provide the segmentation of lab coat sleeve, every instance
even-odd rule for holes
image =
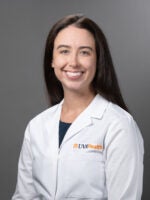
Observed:
[[[128,120],[125,120],[120,123],[118,122],[114,123],[110,128],[106,137],[106,180],[108,196],[108,200],[141,200],[143,180],[143,153],[144,155],[143,140],[141,134],[135,122],[132,117]]]
[[[30,129],[29,124],[25,132],[25,135],[21,151],[18,164],[18,173],[16,189],[14,194],[12,198],[12,200],[40,200],[37,196],[33,185],[32,170],[32,155],[30,137]]]

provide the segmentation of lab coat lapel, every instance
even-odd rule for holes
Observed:
[[[64,143],[72,137],[77,134],[83,129],[88,126],[94,125],[93,118],[100,119],[98,120],[102,119],[104,113],[107,107],[108,103],[108,101],[104,99],[104,98],[99,95],[96,95],[92,102],[90,104],[76,119],[72,124],[68,130],[65,136],[62,144]]]
[[[84,112],[80,114],[77,118],[72,124],[70,127],[70,130],[69,128],[65,138],[63,139],[68,139],[73,136],[79,132],[84,128],[88,126],[92,125],[92,120],[90,116],[89,114],[88,116],[88,110],[86,111],[82,111]]]

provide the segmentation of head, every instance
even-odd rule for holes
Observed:
[[[96,54],[96,72],[92,82],[91,83],[91,87],[94,93],[96,94],[98,93],[107,99],[119,105],[125,109],[127,110],[122,98],[117,79],[113,64],[108,45],[106,38],[103,32],[100,28],[95,22],[88,18],[83,16],[84,15],[69,15],[59,20],[51,29],[46,42],[44,62],[44,70],[45,80],[48,92],[50,99],[51,105],[54,105],[58,103],[63,99],[64,95],[62,86],[58,79],[56,78],[53,67],[51,66],[53,61],[53,55],[54,43],[57,36],[60,31],[66,28],[71,25],[81,29],[85,29],[91,33],[93,37],[95,42]]]

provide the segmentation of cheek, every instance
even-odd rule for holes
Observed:
[[[61,71],[59,67],[55,67],[54,70],[55,75],[59,81],[60,79],[61,81]]]
[[[91,81],[94,77],[96,72],[96,62],[91,62],[89,66],[88,65],[88,69],[90,76]]]
[[[65,59],[63,59],[59,57],[60,58],[55,58],[53,59],[53,63],[54,67],[63,67],[66,63]]]
[[[89,70],[91,73],[95,73],[96,69],[96,64],[95,60],[89,60],[88,62],[84,63],[84,65],[88,71]]]

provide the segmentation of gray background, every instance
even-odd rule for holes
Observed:
[[[100,25],[107,37],[118,76],[123,95],[129,107],[141,130],[145,141],[145,162],[144,185],[143,200],[150,200],[150,191],[149,187],[150,181],[150,137],[149,133],[150,93],[150,6],[150,0],[63,0],[59,1],[33,0],[0,0],[0,119],[1,123],[0,128],[0,199],[5,200],[9,199],[14,191],[16,182],[17,168],[18,158],[23,138],[25,128],[29,120],[48,107],[48,103],[45,90],[42,67],[45,41],[51,25],[61,17],[67,14],[74,13],[83,13],[94,20]]]

